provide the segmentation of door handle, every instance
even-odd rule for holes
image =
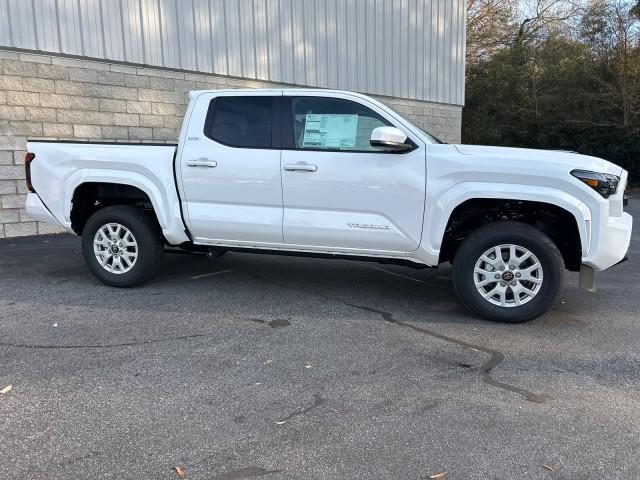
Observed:
[[[200,158],[186,161],[186,165],[192,167],[210,167],[212,168],[217,166],[217,162],[213,160],[208,159],[204,157]]]
[[[294,164],[285,164],[283,168],[287,171],[304,171],[313,172],[317,171],[317,167],[318,166],[309,164],[303,163],[298,163]]]

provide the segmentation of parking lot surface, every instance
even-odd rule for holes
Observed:
[[[546,317],[518,326],[479,321],[461,309],[452,291],[449,267],[426,271],[372,263],[231,253],[212,261],[202,256],[167,255],[161,275],[144,287],[124,290],[107,287],[94,280],[83,264],[79,239],[68,235],[0,240],[0,389],[10,384],[13,390],[0,395],[0,477],[26,479],[99,478],[186,479],[425,479],[444,471],[448,479],[640,479],[640,236],[634,232],[629,261],[596,276],[599,290],[595,295],[577,289],[577,274],[571,274],[561,301]],[[630,213],[640,214],[640,198],[632,199]]]

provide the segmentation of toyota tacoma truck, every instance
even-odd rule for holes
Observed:
[[[594,290],[594,272],[608,268],[624,260],[631,237],[632,217],[623,211],[627,171],[605,160],[569,152],[445,144],[378,101],[357,93],[319,89],[200,90],[192,92],[177,145],[29,140],[25,163],[28,191],[25,209],[32,218],[58,225],[81,237],[83,254],[88,268],[102,283],[119,288],[140,285],[157,273],[165,249],[207,252],[215,256],[227,250],[354,259],[430,267],[450,261],[454,288],[462,304],[475,314],[494,321],[519,322],[536,318],[551,308],[561,292],[566,271],[580,271],[580,286]]]

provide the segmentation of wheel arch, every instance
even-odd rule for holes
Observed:
[[[159,226],[163,228],[158,215],[158,208],[147,192],[137,186],[126,183],[106,182],[82,182],[73,190],[69,208],[69,218],[72,230],[78,235],[82,235],[85,224],[91,215],[97,211],[109,206],[120,205],[131,205],[149,211]]]
[[[422,248],[438,263],[450,260],[458,245],[451,245],[451,228],[461,213],[480,205],[482,209],[476,214],[481,216],[485,213],[485,209],[511,203],[511,210],[516,213],[516,219],[510,214],[501,219],[517,220],[523,209],[531,211],[535,211],[541,208],[543,212],[557,215],[562,218],[571,220],[570,233],[574,235],[573,240],[578,249],[571,258],[566,254],[566,247],[563,253],[567,266],[572,270],[578,268],[582,257],[587,255],[590,246],[591,224],[591,213],[587,206],[573,196],[553,188],[524,185],[495,186],[479,183],[465,183],[453,188],[437,198],[430,199],[432,213],[424,226]],[[547,229],[541,229],[553,238],[553,229],[548,228],[552,225],[547,220]],[[524,223],[532,223],[534,215],[529,217]],[[480,222],[475,226],[479,226],[488,222]],[[513,203],[520,206],[513,207]]]
[[[65,210],[65,221],[75,233],[80,234],[83,226],[82,220],[78,221],[74,212],[80,203],[86,202],[87,198],[82,196],[86,191],[98,186],[120,190],[123,195],[113,197],[121,200],[120,204],[132,204],[131,200],[138,200],[147,201],[151,210],[167,241],[172,244],[179,244],[189,240],[185,232],[182,220],[178,198],[170,198],[167,186],[157,185],[145,176],[137,172],[126,172],[112,171],[88,173],[80,171],[67,180],[67,186],[64,191],[67,196],[64,200]],[[109,202],[111,206],[119,202]]]

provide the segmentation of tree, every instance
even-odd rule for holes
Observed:
[[[630,127],[634,124],[639,112],[637,95],[640,88],[640,64],[638,57],[640,50],[638,30],[640,26],[637,18],[631,15],[632,8],[628,3],[618,0],[610,1],[598,0],[591,5],[582,19],[581,24],[581,38],[591,50],[591,56],[590,61],[597,64],[602,85],[611,95],[611,101],[616,105],[618,118],[614,121],[625,127]]]
[[[498,51],[506,46],[512,41],[516,27],[514,20],[514,16],[518,0],[467,0],[467,60],[467,65],[473,65],[480,61],[485,60]]]
[[[585,7],[564,2],[560,5],[553,0],[532,0],[525,5],[521,4],[508,21],[501,23],[512,30],[491,41],[490,29],[485,29],[481,51],[467,66],[467,96],[463,116],[463,142],[472,143],[572,150],[609,159],[626,167],[634,180],[640,181],[640,18],[633,15],[637,5],[621,0],[594,0]],[[497,45],[492,51],[484,45]]]
[[[526,40],[530,42],[541,41],[551,35],[557,34],[561,32],[569,33],[575,26],[575,22],[584,8],[582,0],[521,0],[520,4],[519,25],[517,37],[521,41]]]

